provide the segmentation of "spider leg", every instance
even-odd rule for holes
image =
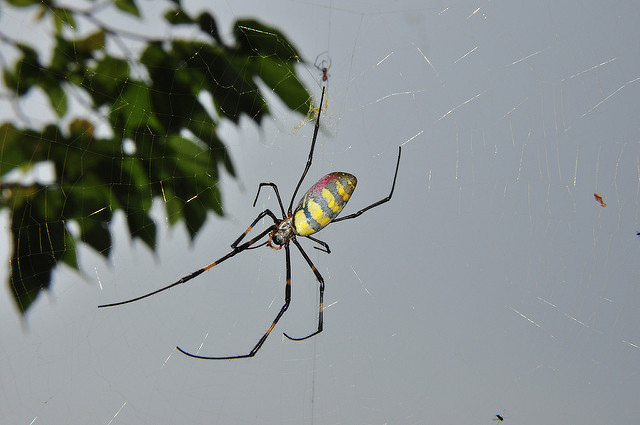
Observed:
[[[322,68],[327,68],[327,69],[331,67],[331,58],[332,57],[328,56],[328,51],[324,51],[317,56],[315,62],[314,61],[314,66],[319,69],[322,70]],[[322,55],[323,56],[324,54],[324,56],[321,61],[320,59]]]
[[[312,247],[323,252],[325,252],[328,254],[332,253],[331,252],[328,244],[323,241],[320,240],[310,236],[305,236],[309,239],[321,245],[322,245],[323,248],[320,248],[316,246]]]
[[[255,243],[261,239],[276,228],[275,224],[274,224],[249,241],[239,246],[234,246],[232,251],[214,262],[181,278],[177,281],[171,284],[144,295],[127,300],[119,302],[101,305],[98,306],[98,308],[112,307],[130,303],[146,298],[169,289],[180,284],[187,282],[224,261],[249,248]],[[268,210],[261,213],[255,221],[266,214]],[[245,232],[240,239],[247,233]],[[247,231],[252,227],[250,226]]]
[[[312,337],[322,332],[323,328],[323,306],[324,284],[324,279],[318,271],[302,247],[296,239],[291,239],[303,256],[315,275],[320,284],[319,287],[319,310],[318,329],[314,332],[304,337],[300,338],[295,338],[291,337],[284,332],[284,336],[291,340],[297,341],[301,341]]]
[[[292,207],[298,191],[310,167],[312,162],[314,149],[319,129],[320,116],[322,109],[322,105],[325,91],[325,87],[323,87],[320,102],[320,108],[318,112],[318,116],[315,125],[308,159],[304,170],[300,179],[297,184],[292,196],[291,199],[288,210],[288,215],[290,215],[292,211]]]
[[[259,186],[253,205],[253,207],[255,207],[258,197],[263,186],[268,186],[272,187],[275,192],[282,214],[283,218],[285,216],[285,212],[278,189],[277,185],[273,183],[269,182],[268,183],[264,182],[259,184]]]
[[[366,211],[389,201],[392,197],[394,190],[400,161],[401,155],[401,147],[399,147],[398,157],[393,181],[391,190],[388,196],[379,201],[376,202],[352,214],[334,219],[332,221],[333,223],[354,218],[359,216]]]
[[[254,356],[262,346],[282,316],[289,307],[291,296],[291,277],[290,254],[289,244],[284,245],[286,257],[286,275],[285,298],[284,304],[270,326],[254,347],[248,354],[242,355],[218,357],[201,356],[189,353],[178,347],[176,347],[179,351],[188,356],[195,358],[209,360],[225,360],[243,358],[249,358]]]
[[[268,240],[264,242],[259,244],[260,245],[254,245],[246,249],[249,250],[258,249],[264,246],[267,246],[269,242]]]
[[[268,209],[266,209],[259,214],[256,218],[249,226],[240,236],[240,237],[231,244],[231,248],[235,248],[246,236],[251,230],[259,220],[268,215],[272,218],[275,225],[281,221],[275,216],[275,214]]]

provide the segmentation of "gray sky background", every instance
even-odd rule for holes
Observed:
[[[122,300],[154,290],[220,257],[262,208],[278,208],[272,196],[262,196],[255,209],[250,207],[259,181],[274,181],[287,202],[306,160],[313,127],[277,103],[270,106],[276,118],[259,129],[244,118],[238,128],[226,123],[224,132],[240,178],[222,178],[226,218],[213,217],[192,245],[182,225],[169,229],[159,200],[154,213],[161,224],[157,256],[127,238],[123,216],[116,220],[113,254],[109,263],[86,248],[79,251],[83,276],[60,267],[49,296],[41,296],[22,323],[7,290],[10,242],[7,211],[0,218],[3,228],[0,311],[0,407],[3,422],[14,424],[171,424],[175,423],[280,424],[491,424],[497,412],[514,424],[633,424],[640,414],[640,295],[638,291],[640,232],[640,34],[638,28],[640,8],[635,2],[532,1],[430,2],[206,2],[225,36],[238,17],[254,17],[283,30],[309,62],[326,50],[332,59],[325,110],[314,163],[303,190],[329,171],[347,171],[358,176],[358,187],[344,214],[385,197],[390,187],[398,145],[405,144],[394,200],[355,219],[330,226],[317,235],[333,248],[329,256],[302,242],[325,279],[325,332],[298,344],[281,336],[307,334],[316,327],[317,282],[301,256],[293,249],[293,299],[291,307],[255,358],[235,361],[198,361],[176,352],[175,345],[206,355],[235,355],[250,351],[281,306],[284,288],[284,253],[264,248],[242,254],[181,287],[125,307],[97,310],[98,304]],[[312,66],[299,68],[319,100],[321,73]],[[3,9],[0,25],[31,25],[23,16]],[[608,206],[602,209],[593,198],[594,191],[603,195]],[[143,2],[147,14],[160,13],[151,2]]]

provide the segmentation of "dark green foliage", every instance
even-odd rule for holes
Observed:
[[[36,88],[46,95],[55,114],[69,124],[54,123],[37,129],[17,120],[0,124],[0,208],[10,208],[13,249],[10,283],[18,309],[24,313],[42,289],[49,287],[53,270],[60,261],[77,270],[76,238],[107,257],[112,245],[110,224],[115,212],[123,211],[132,239],[139,239],[153,250],[156,244],[156,224],[149,215],[153,200],[161,199],[169,224],[184,222],[192,239],[204,224],[209,212],[223,213],[218,181],[220,167],[233,176],[234,169],[224,144],[217,134],[218,116],[237,123],[243,114],[259,124],[269,111],[257,84],[258,78],[292,110],[307,114],[310,107],[309,94],[296,76],[295,66],[302,59],[280,31],[252,20],[235,22],[232,32],[236,40],[230,45],[222,43],[214,17],[207,12],[193,18],[181,9],[179,1],[172,1],[176,8],[165,14],[164,19],[173,26],[187,26],[204,34],[196,40],[172,39],[147,39],[128,30],[121,33],[89,11],[58,7],[54,1],[10,0],[12,6],[39,8],[38,19],[52,19],[54,48],[48,64],[29,46],[12,41],[9,35],[0,33],[0,43],[12,45],[20,54],[18,60],[3,70],[3,83],[18,101]],[[15,171],[25,172],[42,163],[52,165],[53,182],[21,183]],[[125,46],[129,38],[144,42],[133,71],[129,50],[117,52],[117,46]],[[132,18],[141,16],[135,0],[114,0],[113,7]],[[88,36],[74,38],[76,24],[81,21],[94,25],[95,31]],[[70,111],[70,99],[80,93],[87,108],[84,112]],[[108,125],[110,136],[95,136],[95,127]],[[214,105],[201,105],[202,93],[209,93]]]

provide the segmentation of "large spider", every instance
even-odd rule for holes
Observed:
[[[144,295],[124,301],[97,306],[100,308],[117,306],[140,300],[186,282],[241,252],[265,245],[278,250],[284,247],[286,263],[286,280],[284,304],[267,330],[250,352],[244,355],[226,356],[203,356],[192,354],[178,347],[179,351],[188,356],[201,359],[232,359],[253,357],[257,353],[289,306],[291,295],[291,278],[290,243],[294,244],[310,267],[319,282],[319,317],[317,330],[303,338],[294,338],[284,333],[287,338],[296,341],[305,340],[323,331],[323,304],[324,280],[296,238],[298,236],[303,236],[319,244],[323,248],[313,247],[327,253],[331,253],[328,244],[311,236],[325,227],[331,222],[337,222],[355,218],[370,209],[389,201],[393,195],[401,156],[400,146],[391,190],[388,196],[352,214],[336,218],[348,201],[356,186],[356,177],[348,173],[340,172],[332,172],[323,177],[310,188],[302,198],[296,208],[292,211],[293,201],[312,163],[314,148],[318,133],[321,111],[320,107],[314,129],[309,156],[303,172],[296,186],[286,214],[276,183],[260,183],[253,205],[255,207],[261,189],[266,186],[272,187],[276,195],[282,214],[280,220],[269,208],[262,211],[236,241],[231,244],[231,251],[216,261],[188,275],[169,285]],[[256,223],[267,215],[274,223],[247,242],[240,243],[256,224]],[[268,239],[264,242],[254,246],[259,241],[268,235]],[[322,105],[324,94],[323,88],[320,104]]]

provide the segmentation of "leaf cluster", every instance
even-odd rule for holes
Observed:
[[[232,27],[233,42],[225,43],[220,36],[214,17],[206,12],[193,17],[186,13],[177,0],[162,19],[173,27],[191,26],[199,36],[194,39],[155,39],[111,27],[100,19],[99,9],[75,10],[42,0],[7,0],[14,7],[39,8],[38,19],[52,19],[54,50],[49,63],[44,63],[36,49],[0,33],[0,43],[10,43],[20,54],[17,61],[3,70],[3,82],[17,103],[37,88],[45,94],[59,120],[42,128],[32,128],[10,122],[0,123],[0,208],[10,208],[13,249],[11,261],[10,285],[19,310],[24,313],[42,290],[50,287],[52,271],[60,261],[78,270],[76,247],[79,240],[106,257],[110,254],[112,243],[110,224],[116,211],[123,211],[132,238],[142,240],[152,251],[156,245],[156,224],[149,214],[153,201],[161,198],[169,224],[184,222],[192,239],[202,227],[209,212],[223,214],[218,178],[221,169],[235,176],[231,159],[217,131],[219,120],[225,118],[235,123],[244,115],[259,124],[270,111],[257,85],[259,79],[292,110],[306,114],[310,107],[309,94],[297,78],[295,67],[300,61],[298,52],[281,32],[254,20],[238,20]],[[53,181],[27,183],[14,177],[44,162],[53,168]],[[140,12],[134,0],[116,0],[113,4],[121,13],[138,20]],[[111,46],[126,46],[129,38],[143,43],[139,55],[133,62],[127,49],[124,55]],[[75,29],[79,20],[90,24],[96,29],[89,36],[79,37]],[[85,115],[74,110],[72,99],[89,100]],[[212,105],[205,105],[202,99],[212,99]]]

